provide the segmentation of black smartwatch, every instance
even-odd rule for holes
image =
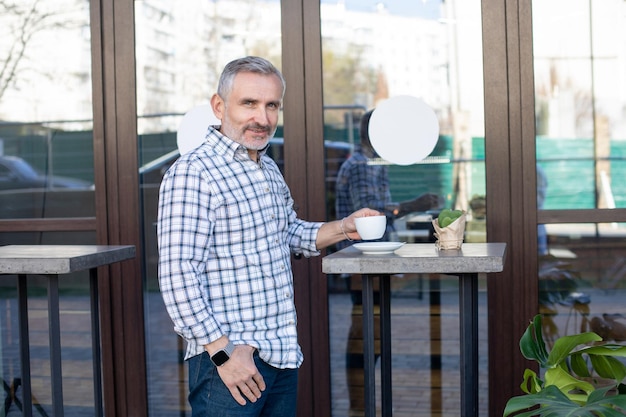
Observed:
[[[217,366],[222,366],[225,362],[229,360],[234,350],[235,346],[230,340],[226,347],[220,350],[213,354],[210,358],[213,363]]]

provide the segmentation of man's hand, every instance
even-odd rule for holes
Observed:
[[[320,250],[340,241],[346,239],[353,240],[360,239],[360,237],[356,230],[354,219],[358,217],[373,216],[377,216],[383,214],[375,210],[367,208],[363,208],[346,217],[335,221],[324,223],[319,229],[316,240],[316,247]]]
[[[254,350],[251,346],[243,345],[236,346],[230,359],[221,366],[216,368],[222,380],[229,390],[234,399],[242,406],[246,404],[246,398],[251,402],[256,402],[261,396],[266,387],[265,383],[254,362],[253,356]]]

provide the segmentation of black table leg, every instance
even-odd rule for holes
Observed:
[[[373,282],[374,276],[365,274],[362,277],[362,309],[363,331],[364,376],[364,397],[365,417],[376,417],[375,363],[374,328],[374,299]]]
[[[459,274],[460,330],[460,342],[461,356],[460,360],[461,390],[461,417],[474,417],[478,415],[478,382],[479,382],[478,371],[478,274],[469,274]]]
[[[48,310],[49,332],[50,355],[51,377],[51,385],[54,416],[64,416],[63,401],[61,355],[59,301],[58,275],[48,275]]]
[[[391,340],[390,285],[390,275],[382,275],[380,278],[380,305],[381,359],[381,387],[382,417],[392,417],[392,370],[391,347]]]
[[[27,280],[27,275],[18,275],[18,281],[19,335],[22,388],[22,410],[24,417],[32,417],[32,391],[30,367],[29,333],[28,318]]]
[[[430,348],[430,371],[431,381],[439,381],[438,387],[433,387],[434,383],[431,383],[431,393],[430,397],[431,415],[442,415],[443,411],[443,389],[441,381],[443,381],[442,374],[442,328],[441,317],[442,313],[441,298],[441,287],[440,276],[429,276],[429,326]]]
[[[97,268],[93,268],[89,270],[90,282],[91,317],[92,341],[93,380],[94,388],[95,415],[99,417],[103,417],[102,378],[101,357],[100,323],[97,272]]]

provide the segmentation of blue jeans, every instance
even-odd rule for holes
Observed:
[[[189,394],[188,399],[192,409],[192,417],[296,417],[296,412],[298,369],[280,369],[272,367],[259,358],[258,353],[254,354],[255,363],[266,384],[266,390],[262,392],[261,397],[254,403],[248,401],[244,407],[238,404],[222,381],[215,366],[211,361],[209,355],[205,352],[189,359]]]

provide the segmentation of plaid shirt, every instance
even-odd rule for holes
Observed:
[[[319,255],[315,242],[321,223],[310,223],[297,219],[289,189],[274,161],[262,152],[258,163],[250,159],[246,149],[210,127],[206,142],[193,151],[180,157],[164,176],[160,190],[158,224],[157,228],[159,248],[159,282],[166,308],[174,324],[175,331],[188,342],[185,359],[204,352],[203,346],[225,335],[235,344],[247,344],[257,348],[262,359],[274,367],[293,368],[300,366],[303,356],[297,340],[293,281],[290,252],[300,253],[306,256]]]

